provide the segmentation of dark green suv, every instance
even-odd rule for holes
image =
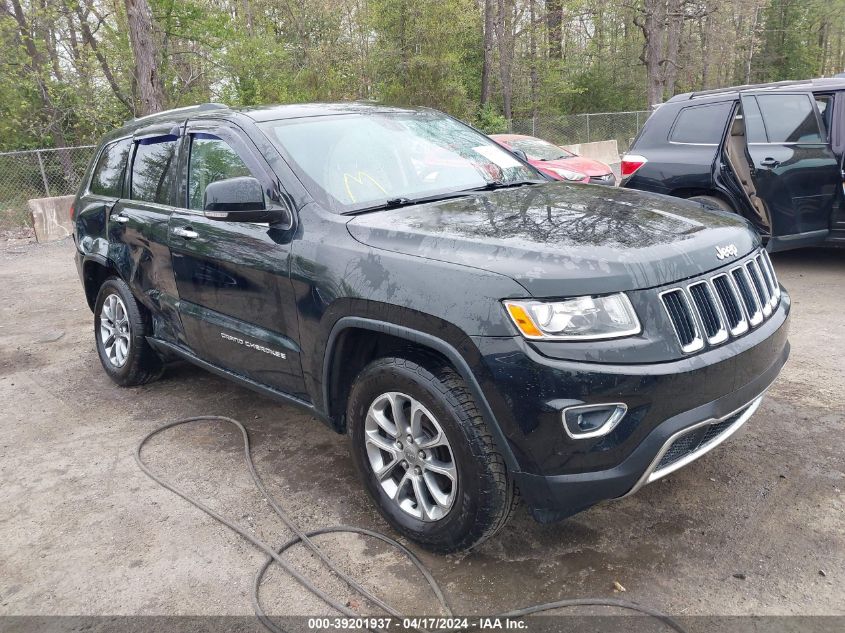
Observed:
[[[425,546],[441,551],[468,548],[495,533],[510,516],[517,486],[535,519],[559,520],[603,500],[621,497],[693,461],[733,434],[754,412],[788,356],[789,301],[755,232],[742,217],[707,210],[697,203],[614,188],[545,180],[534,168],[473,129],[437,111],[362,104],[318,104],[234,110],[212,104],[132,121],[103,140],[74,205],[76,261],[94,318],[96,344],[105,372],[121,386],[137,385],[158,377],[168,359],[181,358],[280,401],[296,404],[350,439],[350,451],[374,504],[397,530]],[[306,445],[316,469],[328,467],[320,450]]]
[[[819,244],[845,245],[845,205],[843,201],[843,160],[845,156],[845,78],[835,78],[742,86],[677,95],[655,110],[622,160],[622,187],[686,198],[745,216],[755,225],[771,251]]]

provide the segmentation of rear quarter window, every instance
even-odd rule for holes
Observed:
[[[696,144],[717,145],[721,142],[727,119],[733,105],[733,102],[720,102],[712,104],[691,106],[682,109],[678,115],[672,128],[670,135],[670,142]]]
[[[172,136],[165,136],[139,140],[132,165],[132,172],[130,197],[134,200],[164,204],[171,204],[171,196],[172,166],[177,138]]]
[[[128,155],[131,148],[131,139],[126,139],[106,145],[101,154],[94,169],[89,189],[92,194],[118,198],[122,196],[123,183]]]

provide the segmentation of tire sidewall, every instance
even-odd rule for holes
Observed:
[[[390,524],[397,530],[413,540],[439,548],[452,549],[449,544],[462,542],[477,520],[479,501],[483,492],[481,486],[484,475],[480,459],[473,447],[476,440],[471,433],[467,433],[466,424],[461,418],[462,408],[436,388],[438,380],[424,370],[425,376],[393,361],[399,359],[384,359],[369,366],[358,377],[349,398],[347,414],[353,457],[366,489]],[[364,421],[369,407],[378,396],[389,391],[401,392],[419,400],[436,419],[449,442],[458,474],[457,489],[453,506],[445,517],[437,521],[427,522],[415,518],[403,511],[384,491],[372,471],[366,451],[364,439]]]

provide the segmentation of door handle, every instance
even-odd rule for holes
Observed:
[[[173,229],[173,234],[177,236],[181,237],[187,240],[189,239],[193,239],[198,237],[198,233],[194,231],[189,227],[178,227]]]
[[[774,158],[768,157],[761,161],[760,165],[764,167],[768,167],[775,168],[781,163]]]
[[[110,216],[110,219],[116,222],[123,224],[128,223],[130,219],[129,217],[121,215],[122,214],[117,214]]]

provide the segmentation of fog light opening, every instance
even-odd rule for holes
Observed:
[[[604,436],[610,433],[619,423],[627,412],[627,406],[623,403],[605,403],[601,404],[583,405],[568,407],[562,411],[563,426],[568,436],[574,439],[586,439]]]

